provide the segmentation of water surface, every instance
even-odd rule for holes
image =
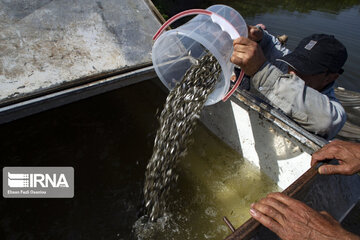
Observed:
[[[244,18],[247,24],[254,25],[258,23],[262,23],[266,25],[269,32],[275,36],[285,34],[289,36],[287,47],[293,50],[301,39],[314,33],[324,33],[333,35],[341,41],[346,46],[349,56],[344,68],[345,72],[339,78],[337,85],[349,90],[360,92],[360,74],[358,66],[360,62],[360,31],[357,29],[360,22],[360,0],[354,0],[341,1],[333,0],[328,1],[324,0],[305,1],[299,0],[291,0],[287,1],[273,0],[269,1],[265,0],[254,1],[248,0],[239,1],[233,0],[228,1],[210,0],[205,1],[195,0],[176,0],[172,1],[160,0],[153,0],[167,16],[170,17],[179,12],[186,9],[197,8],[206,8],[214,4],[222,4],[230,6],[237,10]]]
[[[193,135],[193,143],[190,147],[186,156],[180,160],[176,170],[179,175],[178,182],[171,192],[168,202],[170,206],[170,212],[168,217],[161,218],[155,223],[150,224],[141,219],[134,225],[138,238],[139,239],[223,239],[231,233],[223,221],[223,217],[226,216],[236,228],[250,218],[249,210],[250,204],[266,196],[267,193],[281,190],[274,182],[257,168],[245,160],[237,153],[210,132],[203,126],[200,123]]]
[[[0,239],[130,239],[134,237],[132,232],[134,224],[143,212],[143,187],[146,165],[152,154],[154,138],[158,127],[157,112],[161,111],[166,95],[158,86],[161,82],[157,79],[137,84],[5,124],[1,125],[0,129],[3,139],[0,143],[0,167],[9,166],[73,166],[75,175],[75,196],[71,199],[0,199]],[[193,144],[186,158],[181,161],[177,169],[180,174],[179,181],[169,200],[174,217],[174,228],[158,234],[165,236],[172,236],[176,239],[202,239],[206,236],[210,239],[220,239],[230,233],[221,219],[226,215],[236,227],[249,217],[249,204],[277,187],[258,171],[247,164],[239,155],[224,144],[200,124],[193,136]]]

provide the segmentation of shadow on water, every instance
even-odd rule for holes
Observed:
[[[166,95],[151,80],[143,83],[121,89],[6,124],[0,125],[0,131],[3,138],[0,145],[1,159],[1,166],[73,166],[75,171],[75,197],[71,199],[0,199],[0,206],[1,212],[0,233],[0,239],[129,239],[132,225],[137,220],[137,212],[142,202],[142,188],[146,164],[152,153],[153,141],[158,124],[155,115],[157,109],[162,108]]]

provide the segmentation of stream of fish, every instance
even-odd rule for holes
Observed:
[[[201,112],[209,94],[213,91],[221,72],[221,68],[215,57],[208,53],[202,57],[187,71],[182,80],[169,94],[159,118],[160,126],[155,137],[153,154],[146,168],[144,191],[146,214],[135,223],[133,228],[137,239],[221,239],[230,233],[226,226],[222,221],[223,216],[227,216],[237,227],[249,217],[248,211],[250,204],[271,191],[278,190],[276,185],[259,171],[241,158],[239,154],[235,152],[213,136],[203,129],[198,132],[198,139],[194,140],[192,136]],[[195,145],[189,144],[196,141]],[[219,149],[219,145],[224,147]]]

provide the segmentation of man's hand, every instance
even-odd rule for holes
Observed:
[[[234,40],[233,44],[234,50],[231,58],[231,62],[241,67],[241,68],[247,75],[252,76],[259,70],[261,66],[265,63],[266,59],[259,45],[255,42],[249,39],[244,37],[240,37],[240,38]]]
[[[358,143],[347,142],[339,140],[334,140],[312,155],[311,165],[313,166],[318,162],[330,159],[336,159],[339,161],[339,165],[326,165],[320,166],[318,170],[320,174],[338,174],[351,175],[360,172],[360,144]]]
[[[250,213],[252,217],[278,235],[282,240],[301,240],[305,239],[312,240],[339,239],[359,240],[359,237],[343,229],[339,223],[326,212],[319,213],[298,200],[293,199],[281,193],[270,193],[267,197],[262,199],[258,202],[251,205]]]
[[[257,27],[255,26],[247,25],[248,29],[248,38],[252,40],[252,41],[259,42],[261,39],[262,41],[263,35],[263,31]]]

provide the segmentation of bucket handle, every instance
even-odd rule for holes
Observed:
[[[189,9],[191,10],[186,10],[175,15],[169,19],[161,26],[153,37],[153,40],[156,40],[167,27],[175,21],[186,16],[193,15],[205,15],[210,16],[213,22],[218,24],[221,28],[221,29],[229,34],[232,40],[236,40],[235,39],[240,37],[240,35],[231,23],[221,16],[213,12],[207,10],[201,9]],[[240,84],[244,75],[244,73],[242,69],[240,73],[240,74],[233,87],[225,96],[222,100],[224,102],[233,94],[236,89]]]

